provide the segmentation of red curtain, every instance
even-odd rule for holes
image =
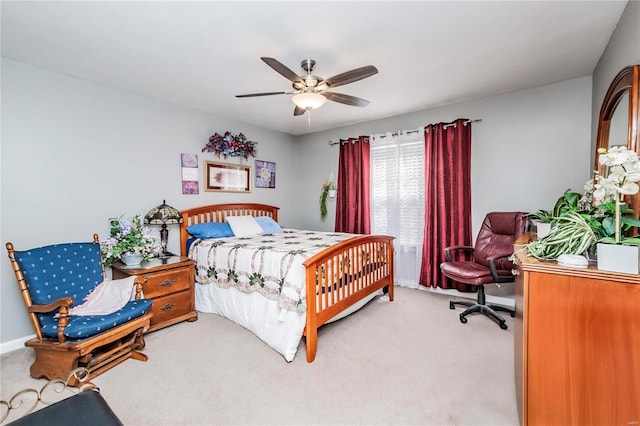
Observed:
[[[455,245],[472,245],[470,157],[471,151],[471,125],[466,119],[459,119],[451,123],[430,124],[425,129],[425,224],[420,284],[428,287],[455,288],[461,291],[473,291],[469,286],[452,281],[441,273],[439,264],[445,261],[444,248]]]
[[[350,138],[346,141],[341,140],[340,146],[337,188],[335,231],[362,234],[370,234],[370,167],[369,162],[370,156],[369,137],[364,136],[357,138]]]

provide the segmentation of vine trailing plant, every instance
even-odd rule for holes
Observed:
[[[324,182],[322,188],[319,201],[320,203],[320,209],[321,219],[324,220],[328,212],[327,207],[327,199],[329,195],[329,191],[336,190],[336,184],[332,175],[328,180]]]

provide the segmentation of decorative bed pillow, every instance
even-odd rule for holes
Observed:
[[[283,233],[283,230],[279,224],[270,217],[266,216],[259,216],[255,218],[255,219],[262,229],[265,234]]]
[[[187,231],[192,235],[198,238],[204,239],[211,238],[231,237],[235,235],[230,226],[227,222],[206,222],[204,223],[194,224],[187,227]]]
[[[247,215],[243,216],[227,216],[226,219],[236,237],[242,237],[262,234],[264,231],[253,216]]]

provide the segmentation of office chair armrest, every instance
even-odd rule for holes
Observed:
[[[513,276],[506,277],[504,276],[499,276],[497,271],[496,262],[498,260],[510,257],[512,253],[498,255],[492,256],[487,258],[492,277],[496,283],[502,283],[515,281]]]
[[[474,250],[474,247],[468,246],[463,246],[459,245],[461,246],[452,246],[445,248],[445,255],[447,262],[451,262],[453,258],[452,256],[452,252],[457,251],[463,251],[467,253],[471,253],[472,254]]]

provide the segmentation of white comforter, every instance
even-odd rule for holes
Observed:
[[[190,248],[189,257],[197,262],[195,302],[197,311],[218,314],[246,328],[290,361],[294,359],[306,323],[305,282],[305,270],[302,262],[332,244],[351,238],[351,234],[304,231],[287,229],[285,233],[252,237],[196,240]],[[345,314],[356,310],[367,301],[363,302]]]
[[[202,284],[216,285],[222,288],[234,287],[245,293],[257,292],[268,299],[277,300],[279,307],[290,311],[305,312],[305,269],[302,263],[315,254],[336,243],[353,237],[353,234],[306,231],[287,229],[286,232],[252,237],[224,238],[195,241],[190,248],[189,257],[197,262],[196,281]]]

